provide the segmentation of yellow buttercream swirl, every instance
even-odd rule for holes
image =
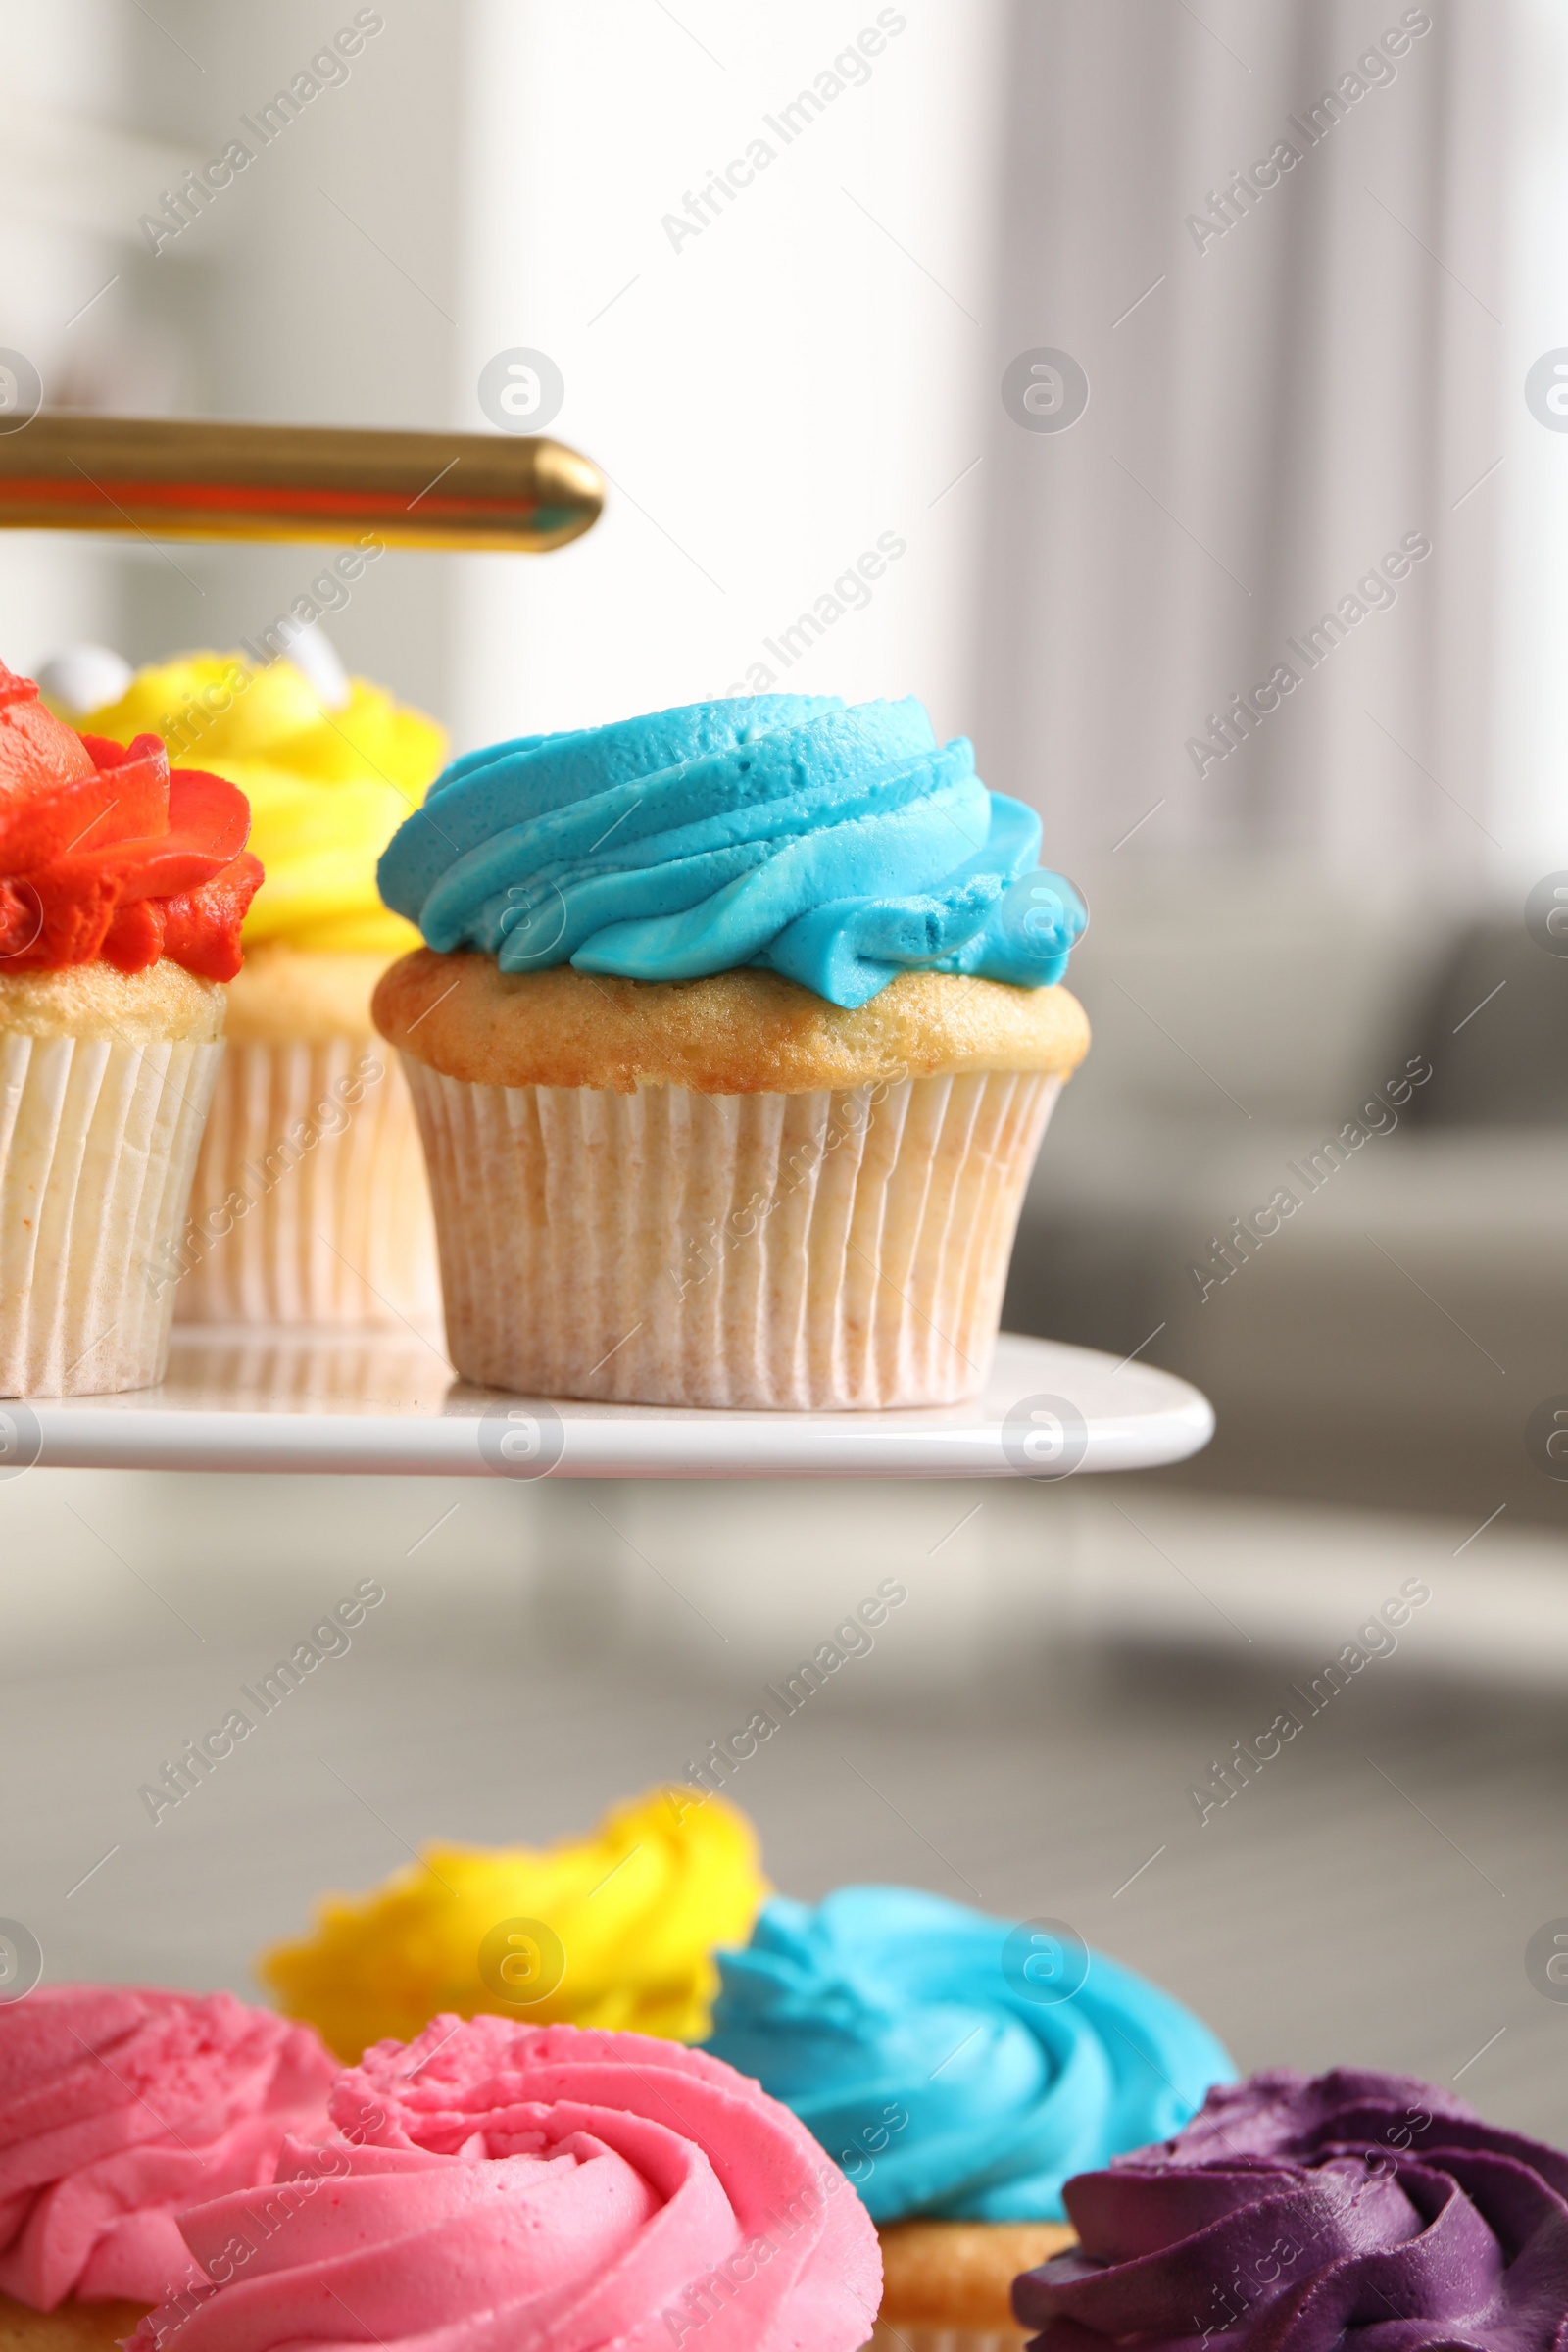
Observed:
[[[239,657],[201,652],[141,669],[120,701],[73,720],[82,731],[126,743],[139,733],[155,733],[167,742],[172,765],[209,770],[239,786],[251,804],[250,849],[262,859],[267,878],[244,922],[242,938],[248,948],[276,940],[304,950],[399,954],[418,943],[415,928],[383,906],[374,881],[377,858],[396,828],[422,798],[446,759],[446,735],[433,719],[396,703],[386,690],[355,677],[347,706],[330,710],[301,670],[285,659],[258,669]]]
[[[756,1831],[746,1816],[722,1798],[689,1788],[658,1788],[612,1808],[589,1837],[540,1849],[431,1845],[364,1897],[325,1897],[312,1937],[266,1952],[258,1972],[287,2016],[312,2022],[347,2063],[382,2037],[410,2040],[440,2012],[508,2014],[537,2024],[561,2022],[697,2042],[708,2034],[718,1982],[714,1948],[746,1944],[766,1892]]]

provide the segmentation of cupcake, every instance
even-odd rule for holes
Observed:
[[[226,983],[240,969],[240,923],[263,872],[245,847],[250,818],[243,793],[213,774],[171,768],[164,744],[148,733],[122,744],[74,732],[44,708],[32,683],[0,667],[0,1396],[94,1394],[155,1385],[167,1361],[172,1295],[166,1268],[179,1242],[201,1135],[220,1058]]]
[[[591,1835],[544,1849],[432,1845],[368,1895],[325,1900],[312,1937],[266,1954],[258,1972],[287,2015],[309,2020],[346,2061],[382,2038],[412,2039],[438,2012],[496,2012],[530,2022],[560,2021],[696,2041],[708,2032],[718,1980],[714,1947],[746,1938],[766,1892],[755,1830],[744,1814],[718,1796],[697,1804],[694,1791],[658,1789],[611,1809]]]
[[[144,2312],[200,2278],[174,2218],[193,2203],[272,2180],[280,2146],[327,2136],[325,2095],[336,2070],[315,2034],[220,1993],[203,1996],[136,1987],[69,1984],[43,1987],[0,2009],[0,2343],[43,2352],[94,2352],[128,2334]]]
[[[708,2352],[857,2352],[868,2335],[881,2285],[875,2233],[859,2202],[788,2111],[711,2057],[641,2035],[441,2016],[410,2046],[383,2041],[334,2085],[329,2104],[340,2136],[320,2150],[290,2151],[271,2195],[224,2194],[182,2215],[181,2230],[208,2282],[149,2315],[131,2340],[132,2352],[157,2352],[177,2332],[180,2352],[357,2351],[368,2342],[462,2352],[640,2352],[691,2343]]]
[[[878,2342],[923,2352],[972,2352],[1021,2341],[1007,2302],[1012,2278],[1069,2240],[1062,2191],[1068,2177],[1186,2124],[1211,2086],[1236,2071],[1212,2034],[1167,1994],[1109,1959],[914,1889],[871,1886],[841,1888],[814,1908],[777,1897],[764,1906],[748,1948],[718,1955],[722,1984],[708,2048],[788,2104],[854,2182],[881,2232],[887,2284]]]
[[[364,680],[344,680],[336,698],[318,659],[316,682],[288,659],[257,668],[238,657],[198,654],[139,671],[122,696],[82,722],[119,741],[151,727],[241,787],[253,808],[253,844],[269,874],[269,888],[245,920],[246,966],[231,994],[225,1054],[196,1173],[189,1222],[172,1271],[176,1321],[384,1324],[433,1319],[439,1302],[427,1189],[406,1086],[375,1038],[368,1008],[379,973],[417,936],[380,902],[373,879],[376,857],[441,765],[445,740],[437,724]]]
[[[1039,819],[978,782],[967,741],[939,747],[920,704],[774,696],[700,705],[584,732],[524,738],[457,760],[395,836],[378,868],[383,896],[425,939],[380,982],[372,1009],[409,1074],[429,1163],[451,1359],[466,1380],[528,1393],[697,1406],[877,1407],[953,1401],[984,1384],[1022,1193],[1051,1105],[1088,1045],[1082,1010],[1057,983],[1085,914],[1069,885],[1038,870]]]
[[[1201,2343],[1233,2352],[1337,2352],[1340,2346],[1387,2347],[1389,2352],[1561,2352],[1568,2339],[1568,2155],[1484,2123],[1452,2093],[1400,2076],[1342,2069],[1314,2079],[1278,2069],[1212,2092],[1197,2119],[1177,2136],[1069,2182],[1065,2198],[1081,2244],[1016,2280],[1013,2305],[1042,2352],[1083,2352],[1135,2342],[1143,2352],[1185,2352]]]

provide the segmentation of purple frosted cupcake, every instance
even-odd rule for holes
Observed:
[[[1568,2155],[1483,2123],[1461,2099],[1408,2078],[1348,2069],[1315,2078],[1276,2069],[1211,2091],[1199,2115],[1174,2138],[1069,2180],[1063,2196],[1081,2243],[1014,2281],[1013,2310],[1041,2352],[1102,2352],[1110,2345],[1135,2345],[1139,2352],[1568,2352]]]

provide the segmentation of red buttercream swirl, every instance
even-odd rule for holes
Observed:
[[[637,2034],[443,2015],[410,2045],[383,2040],[336,2082],[329,2104],[342,2138],[285,2153],[272,2188],[223,2197],[181,2216],[181,2230],[212,2283],[147,2315],[130,2352],[854,2352],[869,2338],[882,2285],[876,2233],[862,2203],[801,2124],[755,2083],[702,2051]]]
[[[248,802],[235,785],[198,770],[170,770],[166,749],[157,736],[139,736],[127,747],[72,731],[39,702],[36,685],[0,665],[0,975],[64,968],[100,959],[126,973],[145,969],[166,956],[200,977],[227,981],[241,968],[240,924],[264,871],[245,846],[251,823]]]
[[[0,2292],[46,2312],[66,2298],[156,2302],[191,2278],[195,2270],[175,2224],[176,2212],[224,2191],[271,2180],[284,2135],[326,2136],[325,2095],[336,2066],[315,2033],[220,1993],[203,1996],[144,1988],[64,1984],[0,2008]]]

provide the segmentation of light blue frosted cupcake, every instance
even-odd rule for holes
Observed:
[[[1213,2034],[1167,1993],[1060,1930],[1016,1925],[910,1888],[864,1886],[840,1888],[815,1908],[780,1896],[764,1906],[747,1949],[718,1954],[721,1987],[708,2048],[790,2107],[855,2183],[881,2230],[887,2283],[877,2343],[991,2349],[1022,2344],[1007,2302],[1011,2278],[1071,2240],[1061,2192],[1067,2179],[1179,2132],[1215,2084],[1234,2082],[1237,2070]]]
[[[423,1133],[440,1243],[449,1350],[465,1378],[504,1388],[625,1402],[807,1409],[952,1402],[985,1384],[1021,1198],[1050,1109],[1089,1044],[1084,1014],[1059,981],[1086,913],[1068,882],[1042,869],[1036,812],[982,784],[966,740],[939,744],[921,705],[778,696],[693,706],[591,730],[502,744],[455,762],[390,843],[378,871],[387,904],[417,923],[426,945],[391,968],[374,999],[376,1025],[402,1053]]]
[[[709,2048],[791,2108],[852,2178],[878,2223],[917,2216],[1005,2222],[1063,2219],[1062,2183],[1075,2173],[1102,2168],[1113,2156],[1170,2137],[1193,2118],[1212,2085],[1234,2082],[1237,2070],[1212,2032],[1171,1996],[1106,1956],[914,1889],[863,1885],[838,1889],[815,1908],[779,1896],[764,1905],[747,1949],[718,1954],[721,1983]]]

